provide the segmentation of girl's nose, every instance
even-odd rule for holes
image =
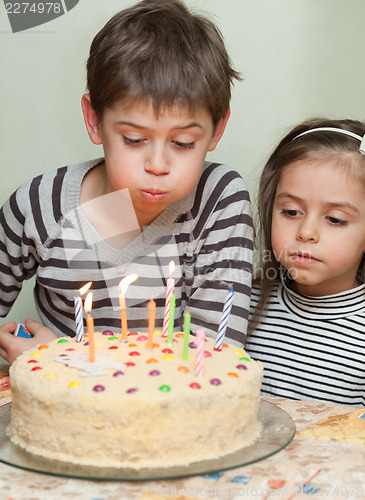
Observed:
[[[298,240],[312,243],[317,243],[319,240],[319,234],[318,229],[315,223],[312,221],[305,219],[300,223],[298,230],[297,231],[297,238]]]
[[[148,152],[147,157],[145,163],[145,169],[146,171],[155,175],[163,175],[169,173],[170,169],[166,151],[163,145],[156,145],[151,147]]]

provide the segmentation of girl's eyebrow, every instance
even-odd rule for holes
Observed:
[[[323,204],[327,207],[332,208],[346,208],[358,213],[360,213],[359,212],[358,208],[354,205],[348,202],[343,201],[339,201],[337,202],[326,202]],[[288,198],[298,202],[303,201],[303,199],[299,197],[287,192],[282,192],[284,193],[281,193],[276,196],[276,200],[282,198]]]

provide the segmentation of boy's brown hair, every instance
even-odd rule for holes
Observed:
[[[93,40],[87,64],[87,85],[92,106],[100,119],[105,109],[120,99],[144,101],[151,101],[157,113],[163,107],[177,104],[187,106],[192,110],[201,105],[205,106],[212,116],[214,126],[224,117],[229,107],[233,79],[239,79],[239,75],[232,67],[219,29],[209,19],[191,12],[180,0],[143,0],[137,4],[120,12],[110,19]]]

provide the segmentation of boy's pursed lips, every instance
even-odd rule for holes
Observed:
[[[141,192],[142,196],[147,199],[151,201],[159,201],[163,199],[166,195],[167,194],[165,191],[161,191],[156,189],[151,189],[142,189]]]

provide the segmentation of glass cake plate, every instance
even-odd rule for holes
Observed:
[[[166,468],[144,468],[137,470],[131,468],[97,467],[73,464],[45,458],[28,453],[20,447],[12,443],[6,433],[6,428],[10,422],[11,410],[11,403],[0,408],[0,461],[16,467],[40,473],[76,478],[95,480],[139,481],[148,480],[167,479],[213,473],[242,466],[265,459],[285,448],[291,441],[295,433],[295,423],[286,412],[273,404],[263,400],[260,403],[258,417],[262,425],[262,431],[256,442],[233,453],[219,458],[198,462],[184,466],[177,466]]]

